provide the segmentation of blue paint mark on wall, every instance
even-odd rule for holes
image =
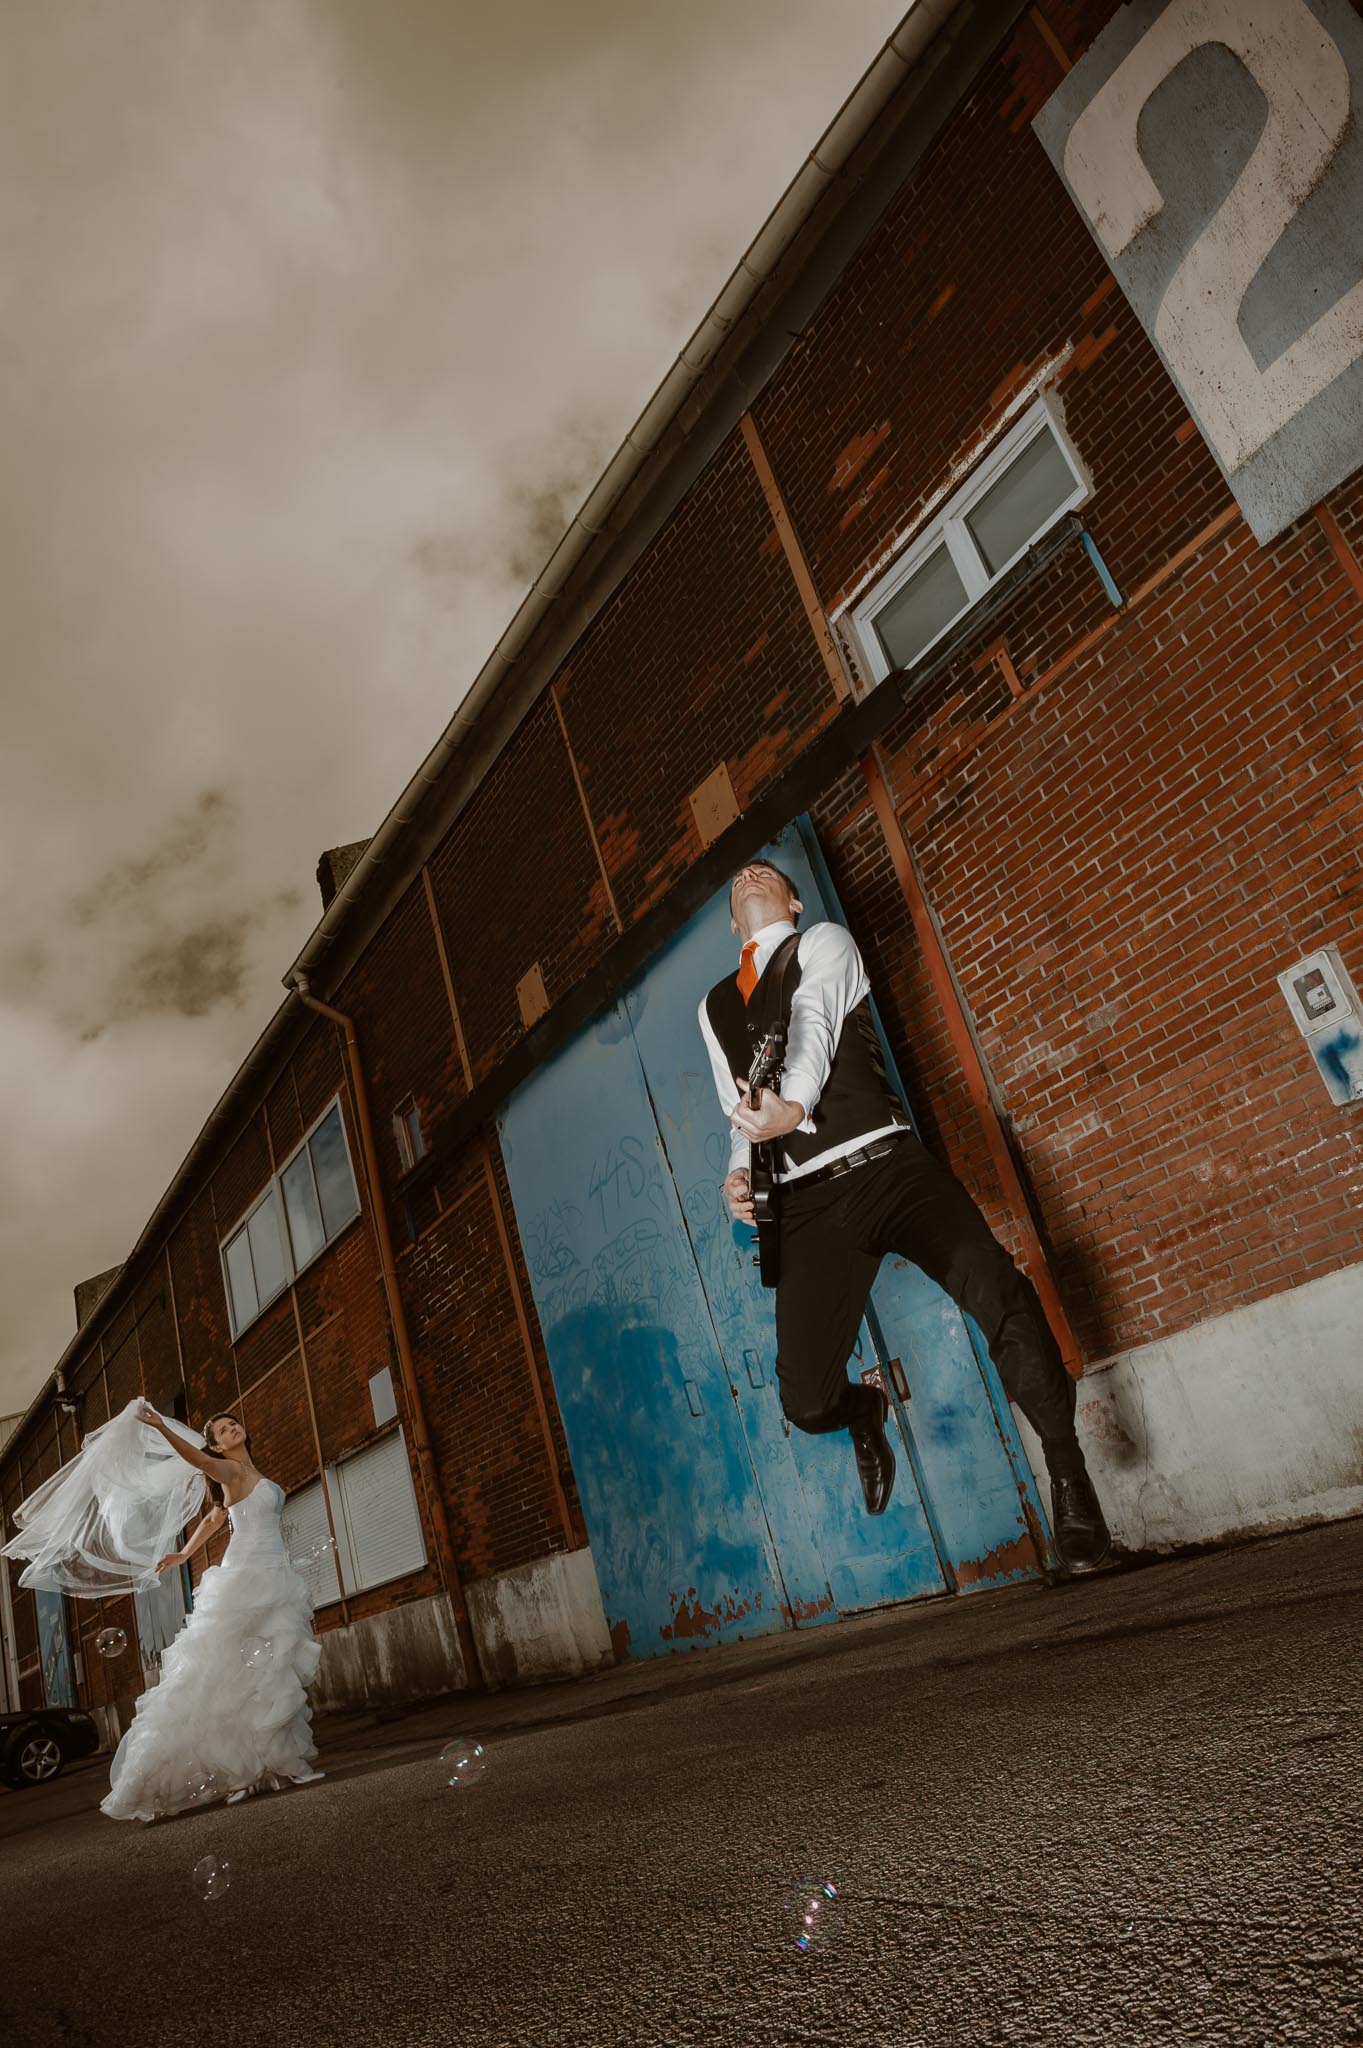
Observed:
[[[1363,1089],[1363,1039],[1355,1026],[1343,1024],[1337,1031],[1308,1039],[1318,1066],[1329,1087],[1332,1099],[1340,1103],[1354,1099]]]
[[[76,1704],[74,1677],[64,1595],[50,1590],[36,1590],[34,1594],[44,1697],[46,1705],[74,1708]]]

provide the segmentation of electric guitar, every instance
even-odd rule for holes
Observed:
[[[754,1206],[756,1230],[754,1264],[758,1269],[763,1288],[776,1288],[779,1276],[779,1188],[774,1178],[779,1140],[751,1145],[750,1188]],[[779,1021],[766,1032],[757,1045],[747,1081],[748,1106],[759,1109],[762,1088],[774,1088],[784,1065],[786,1025]]]

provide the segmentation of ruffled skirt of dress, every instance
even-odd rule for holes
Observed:
[[[100,1809],[111,1818],[147,1820],[206,1804],[239,1789],[278,1789],[282,1781],[311,1779],[316,1752],[305,1689],[315,1678],[323,1652],[312,1631],[313,1602],[306,1582],[285,1557],[247,1553],[204,1571],[185,1625],[163,1654],[159,1682],[141,1696],[111,1765],[110,1790]],[[254,1637],[270,1643],[271,1654],[251,1667],[242,1656]],[[205,1797],[198,1775],[217,1778]]]

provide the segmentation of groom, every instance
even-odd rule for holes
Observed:
[[[887,1078],[870,1012],[870,985],[857,947],[845,927],[824,921],[797,933],[802,907],[793,880],[767,861],[741,867],[730,884],[731,925],[744,941],[738,974],[715,984],[698,1012],[720,1102],[731,1123],[730,1171],[722,1186],[733,1218],[754,1223],[748,1155],[752,1141],[780,1145],[780,1262],[776,1296],[777,1376],[785,1416],[809,1434],[849,1430],[868,1514],[882,1514],[890,1498],[896,1465],[886,1432],[889,1402],[881,1388],[848,1379],[847,1365],[881,1258],[889,1252],[912,1260],[979,1323],[1006,1391],[1040,1436],[1050,1477],[1055,1548],[1070,1571],[1092,1571],[1108,1557],[1111,1539],[1074,1431],[1076,1393],[1033,1287],[995,1238],[967,1191],[919,1142]],[[748,1107],[745,1076],[751,1065],[753,1040],[776,1021],[776,983],[783,966],[788,1035],[780,1093],[763,1089],[758,1109]]]

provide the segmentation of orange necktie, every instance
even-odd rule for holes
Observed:
[[[743,1000],[746,1005],[758,983],[759,977],[753,960],[758,946],[758,940],[750,940],[743,945],[741,963],[737,978],[737,985]]]

